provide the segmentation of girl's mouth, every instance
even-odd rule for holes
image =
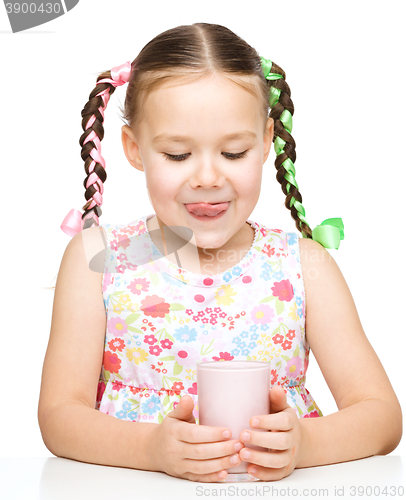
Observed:
[[[210,220],[216,220],[222,216],[227,210],[230,202],[224,202],[212,204],[202,202],[200,203],[193,203],[185,204],[187,211],[195,218],[199,220],[205,221]]]

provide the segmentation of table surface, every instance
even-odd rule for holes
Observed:
[[[264,481],[237,483],[211,483],[195,482],[173,477],[164,473],[98,465],[58,457],[42,458],[0,458],[0,500],[90,500],[131,498],[140,499],[188,500],[200,497],[229,497],[307,498],[383,498],[387,500],[391,498],[406,498],[404,485],[406,456],[388,455],[371,457],[344,463],[295,470],[288,476],[278,481]]]

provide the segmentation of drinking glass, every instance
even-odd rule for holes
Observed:
[[[252,416],[270,414],[270,364],[266,362],[237,360],[222,360],[224,361],[197,362],[197,383],[198,403],[199,425],[225,427],[229,428],[232,434],[229,439],[238,439],[243,429],[251,429],[249,422]],[[220,482],[242,482],[259,480],[247,472],[249,460],[227,469],[228,477]],[[269,450],[258,446],[244,443],[245,447],[260,451]],[[258,432],[268,432],[262,429],[254,429]]]

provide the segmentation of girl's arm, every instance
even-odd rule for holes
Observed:
[[[95,409],[97,388],[102,363],[106,328],[106,317],[102,294],[102,274],[90,270],[88,264],[93,254],[98,255],[103,248],[97,248],[97,242],[102,241],[98,232],[100,228],[86,228],[86,249],[82,232],[72,238],[66,248],[59,271],[55,293],[49,342],[44,361],[38,410],[38,420],[45,446],[55,455],[89,463],[146,470],[156,470],[149,451],[151,434],[159,424],[124,421],[101,412]]]
[[[396,448],[402,438],[402,414],[400,405],[385,371],[379,359],[364,333],[352,296],[344,278],[336,262],[327,250],[317,242],[310,239],[299,238],[300,256],[305,286],[306,312],[305,332],[307,340],[335,400],[339,411],[324,417],[300,419],[303,439],[297,468],[308,467],[349,461],[376,455],[386,455]]]

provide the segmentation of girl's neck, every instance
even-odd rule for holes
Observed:
[[[172,231],[168,231],[167,227],[155,215],[146,221],[147,229],[154,244],[165,257],[178,267],[178,261],[173,251],[170,254],[170,249],[178,248],[177,253],[182,269],[198,274],[209,275],[216,275],[224,272],[240,262],[251,248],[255,234],[254,229],[247,221],[243,226],[223,247],[205,249],[198,247],[190,242],[186,242]]]

